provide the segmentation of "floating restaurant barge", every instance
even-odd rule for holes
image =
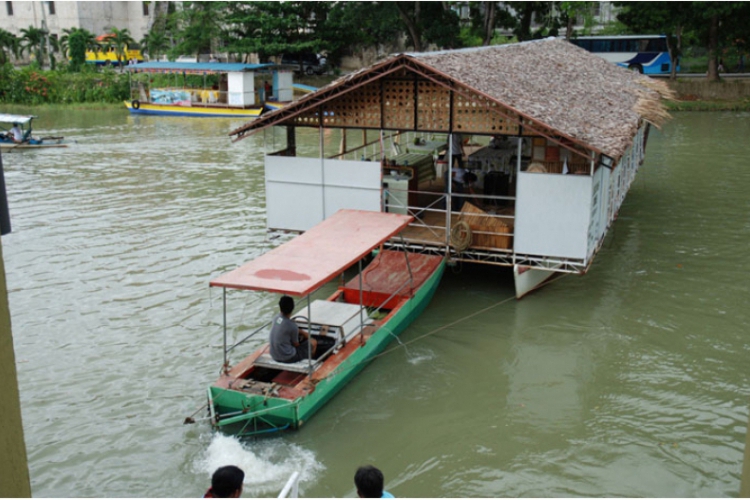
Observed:
[[[615,66],[561,39],[547,39],[517,44],[427,53],[399,54],[337,80],[302,99],[232,131],[235,141],[263,130],[274,137],[266,143],[283,145],[265,158],[268,229],[305,231],[342,208],[407,213],[417,218],[392,245],[419,252],[445,255],[453,260],[513,267],[518,298],[557,272],[583,274],[589,269],[643,161],[650,125],[660,126],[668,117],[661,100],[674,98],[665,84]],[[320,141],[314,157],[298,155],[296,133],[302,127],[318,129]],[[460,155],[470,173],[460,185],[448,173],[447,159]],[[332,134],[338,134],[341,146],[332,152],[325,149]],[[273,126],[286,127],[279,138]]]

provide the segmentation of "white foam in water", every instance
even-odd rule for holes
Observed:
[[[409,352],[408,361],[409,363],[415,366],[424,362],[433,360],[435,358],[435,354],[432,350],[428,349],[413,349]]]
[[[277,496],[280,492],[293,472],[298,471],[300,475],[299,485],[301,490],[312,485],[314,480],[325,467],[317,461],[314,453],[295,444],[291,444],[281,439],[263,439],[243,443],[234,437],[216,433],[213,437],[203,459],[197,465],[198,469],[207,474],[208,481],[215,470],[224,465],[235,465],[245,472],[243,496]]]

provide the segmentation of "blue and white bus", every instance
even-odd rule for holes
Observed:
[[[671,62],[667,46],[666,35],[620,35],[618,36],[581,36],[569,40],[574,44],[620,66],[649,75],[668,75],[671,71]],[[679,70],[679,62],[676,70]]]

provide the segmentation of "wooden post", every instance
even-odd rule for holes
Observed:
[[[748,423],[748,427],[746,435],[746,442],[745,446],[740,488],[739,497],[742,498],[750,498],[750,417]]]
[[[341,137],[339,151],[339,156],[344,155],[347,150],[347,136],[346,138],[347,129],[342,127],[341,132]]]
[[[295,130],[296,130],[294,126],[287,126],[286,129],[287,148],[286,149],[288,156],[296,156],[296,137]]]
[[[23,429],[14,351],[12,338],[11,325],[4,266],[2,259],[2,245],[0,242],[0,392],[3,396],[0,400],[0,448],[4,451],[0,456],[0,491],[4,497],[31,497],[31,492],[27,458]]]
[[[0,445],[0,495],[4,497],[31,497],[31,492],[27,458],[23,429],[11,324],[1,239],[0,242],[0,393],[2,397],[0,401]],[[11,230],[11,226],[5,191],[4,175],[2,165],[2,154],[0,154],[0,234],[8,234]]]

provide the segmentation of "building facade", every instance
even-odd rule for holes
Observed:
[[[4,1],[0,8],[0,27],[20,37],[22,29],[27,29],[31,26],[40,29],[46,28],[52,37],[62,37],[64,29],[83,28],[98,36],[107,33],[111,28],[128,29],[134,40],[139,40],[145,35],[149,20],[149,10],[154,2],[128,1],[89,2],[81,1]]]

